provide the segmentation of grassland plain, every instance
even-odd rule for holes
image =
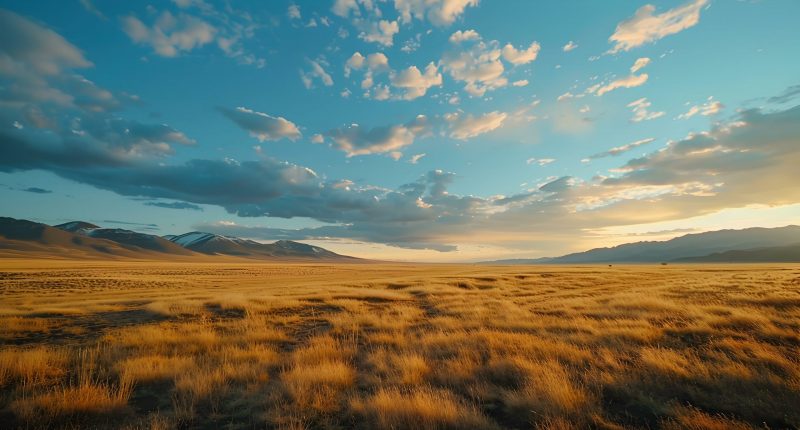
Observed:
[[[578,267],[366,264],[314,264],[108,262],[0,259],[0,423],[2,428],[282,428],[487,429],[510,428],[627,428],[706,429],[799,428],[800,420],[800,265],[582,266]]]

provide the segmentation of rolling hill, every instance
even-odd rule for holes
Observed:
[[[283,240],[268,244],[245,239],[200,232],[192,232],[180,235],[168,235],[163,237],[117,228],[104,228],[88,222],[75,221],[52,226],[31,221],[0,217],[0,257],[85,258],[110,258],[171,259],[204,258],[208,256],[223,256],[276,261],[333,261],[337,262],[364,261],[357,258],[341,255],[319,247],[297,242]]]
[[[765,248],[777,248],[770,253],[762,252],[765,257],[770,255],[781,259],[768,261],[800,261],[800,259],[791,259],[790,255],[780,255],[781,250],[788,251],[792,245],[800,243],[800,226],[795,225],[776,228],[751,228],[739,230],[723,230],[694,234],[690,234],[664,241],[650,241],[630,243],[606,248],[598,248],[551,258],[500,260],[485,262],[495,264],[572,264],[595,263],[644,263],[680,261],[684,262],[699,261],[712,255],[717,255],[716,260],[708,261],[724,262],[726,257],[732,258],[735,254],[725,254],[732,251],[754,250]]]

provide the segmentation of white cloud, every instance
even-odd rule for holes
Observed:
[[[297,4],[292,4],[288,6],[287,12],[287,16],[291,19],[297,19],[297,20],[301,19],[301,15],[300,8]]]
[[[434,86],[442,86],[442,75],[438,72],[438,68],[432,61],[425,69],[424,75],[416,66],[411,66],[391,76],[391,82],[394,87],[406,90],[402,97],[405,100],[412,100],[425,95],[428,89]]]
[[[427,132],[429,126],[427,117],[420,115],[408,124],[372,128],[367,130],[356,123],[344,128],[329,131],[325,134],[334,141],[337,148],[345,152],[350,157],[361,155],[398,152],[405,147],[413,144],[416,137]]]
[[[409,163],[413,164],[417,164],[419,161],[421,159],[427,155],[424,153],[419,153],[421,154],[416,154],[410,157],[409,159]]]
[[[708,101],[700,105],[695,105],[690,107],[688,111],[684,113],[679,115],[676,119],[688,119],[698,114],[705,116],[710,116],[715,115],[721,111],[724,107],[724,105],[718,101],[714,101],[712,97],[709,97]]]
[[[524,79],[522,80],[518,80],[513,82],[512,85],[516,87],[523,87],[528,85],[529,83],[529,81]]]
[[[420,20],[426,20],[437,26],[446,26],[451,24],[462,15],[467,7],[473,6],[477,6],[479,0],[394,0],[394,5],[403,23],[410,23],[413,18]]]
[[[701,8],[707,4],[709,0],[693,0],[683,5],[666,11],[660,14],[655,14],[655,6],[648,4],[638,9],[632,17],[618,24],[614,33],[610,37],[608,41],[615,44],[608,52],[613,54],[622,51],[628,51],[639,46],[656,41],[666,36],[680,32],[699,23]]]
[[[176,17],[168,11],[163,11],[155,21],[152,26],[148,26],[134,16],[129,16],[122,18],[123,30],[136,43],[151,46],[157,55],[165,57],[174,57],[183,52],[187,52],[212,42],[217,32],[216,28],[201,19],[182,13]]]
[[[284,138],[295,140],[302,136],[297,126],[292,122],[282,117],[276,117],[260,112],[255,111],[242,107],[238,107],[234,109],[220,108],[220,110],[225,116],[250,133],[250,135],[262,142],[268,140],[272,141]]]
[[[536,59],[541,48],[539,42],[533,42],[525,49],[517,50],[512,44],[506,44],[501,51],[504,59],[514,65],[520,65],[530,63]]]
[[[525,64],[535,60],[540,48],[538,43],[534,42],[527,48],[523,50],[518,50],[509,44],[501,49],[498,40],[484,41],[473,29],[462,32],[458,31],[449,36],[452,43],[453,49],[445,53],[440,63],[453,79],[465,83],[465,89],[471,96],[483,96],[486,92],[508,85],[508,80],[504,75],[505,68],[501,58],[514,65]]]
[[[651,62],[650,58],[644,57],[640,58],[639,57],[631,67],[630,70],[631,73],[635,73],[646,66]]]
[[[314,81],[318,80],[325,86],[333,86],[333,80],[331,75],[326,72],[322,65],[323,61],[320,59],[316,60],[309,60],[309,64],[311,67],[310,71],[306,72],[302,70],[300,72],[301,79],[304,85],[308,89],[314,88]]]
[[[652,104],[645,98],[640,98],[628,104],[627,107],[631,107],[634,115],[631,119],[632,122],[638,122],[652,120],[664,116],[665,112],[662,111],[650,112],[649,109]]]
[[[355,0],[335,0],[331,10],[336,15],[342,17],[348,17],[351,11],[358,13],[359,9],[358,5]]]
[[[557,160],[550,158],[544,158],[540,159],[534,158],[530,158],[526,160],[526,164],[530,165],[535,163],[539,165],[540,166],[545,166]]]
[[[311,138],[311,143],[320,144],[324,143],[324,136],[320,134],[314,134]]]
[[[394,35],[399,32],[399,26],[397,21],[380,20],[376,22],[368,22],[363,25],[358,37],[366,42],[377,43],[390,48],[393,44]]]
[[[649,79],[649,75],[645,73],[638,75],[632,75],[615,80],[605,85],[600,86],[595,93],[597,96],[601,96],[607,93],[620,88],[631,88],[643,85]]]
[[[451,43],[459,43],[464,41],[475,40],[480,40],[480,35],[474,30],[469,30],[463,31],[459,30],[455,32],[448,38]]]
[[[578,46],[577,44],[572,41],[569,41],[567,44],[562,47],[562,50],[565,52],[569,52],[577,48]]]
[[[450,136],[456,139],[463,140],[493,131],[501,127],[508,116],[505,112],[493,111],[479,116],[467,115],[457,112],[446,115],[445,119],[449,124],[451,128]]]

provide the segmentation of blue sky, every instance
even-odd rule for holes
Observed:
[[[800,58],[797,54],[799,3],[792,0],[753,1],[555,2],[454,0],[214,2],[210,1],[130,2],[70,0],[42,2],[0,1],[0,213],[53,224],[76,219],[160,234],[181,233],[196,229],[269,241],[284,238],[303,240],[353,255],[406,260],[451,261],[543,256],[643,239],[664,239],[689,232],[795,223],[800,211],[799,173],[800,151]]]

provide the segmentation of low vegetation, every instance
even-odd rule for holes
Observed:
[[[592,428],[737,429],[800,428],[800,265],[715,266],[687,265],[552,267],[493,266],[327,265],[116,263],[7,260],[0,262],[0,423],[2,428],[124,428],[128,429],[227,428],[499,429],[504,428],[577,429]]]

